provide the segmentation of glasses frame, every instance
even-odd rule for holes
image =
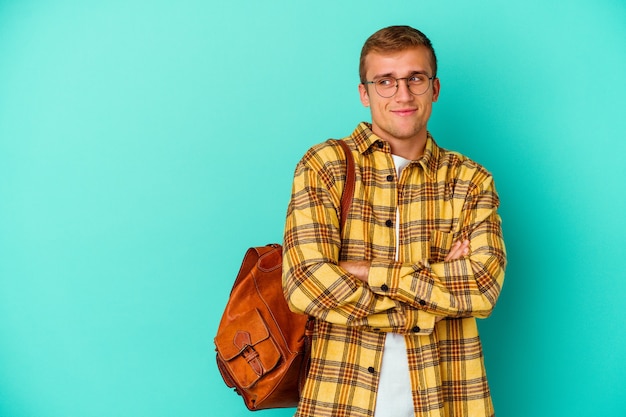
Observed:
[[[391,76],[385,77],[381,77],[381,79],[372,81],[366,81],[362,83],[365,85],[370,84],[374,84],[375,90],[380,97],[385,98],[390,98],[394,96],[397,92],[399,87],[399,80],[405,80],[406,82],[407,88],[410,93],[415,96],[419,96],[424,94],[431,88],[433,81],[437,78],[435,75],[426,78],[429,80],[428,87],[421,93],[417,94],[412,91],[408,83],[408,79],[418,74],[423,75],[427,75],[420,73],[414,73],[407,77],[396,78]],[[386,96],[381,94],[376,87],[378,82],[382,79],[391,79],[395,80],[395,89],[392,95]]]

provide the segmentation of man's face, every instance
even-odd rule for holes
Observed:
[[[415,95],[409,91],[405,80],[398,81],[398,90],[392,97],[384,98],[377,93],[374,84],[359,85],[360,98],[364,106],[369,106],[371,111],[373,132],[380,137],[391,142],[398,141],[426,141],[427,124],[432,108],[432,103],[437,101],[440,87],[439,80],[435,78],[425,94]],[[365,58],[366,77],[367,81],[375,81],[384,76],[398,78],[404,78],[416,73],[424,73],[429,77],[433,76],[429,52],[426,47],[421,46],[396,52],[382,53],[371,52]]]

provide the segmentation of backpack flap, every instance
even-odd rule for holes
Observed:
[[[249,388],[268,372],[275,368],[280,359],[280,352],[270,336],[268,328],[257,309],[253,309],[232,320],[228,325],[221,327],[215,338],[215,343],[219,357],[223,361],[232,377],[240,388]]]

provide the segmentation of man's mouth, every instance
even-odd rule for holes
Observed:
[[[416,109],[400,109],[396,110],[392,110],[391,112],[399,116],[409,116],[415,113],[416,111]]]

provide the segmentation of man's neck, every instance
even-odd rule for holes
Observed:
[[[426,133],[422,136],[411,139],[399,139],[395,138],[391,140],[387,139],[391,147],[392,154],[411,160],[416,160],[420,158],[423,154],[425,149],[427,138]]]

